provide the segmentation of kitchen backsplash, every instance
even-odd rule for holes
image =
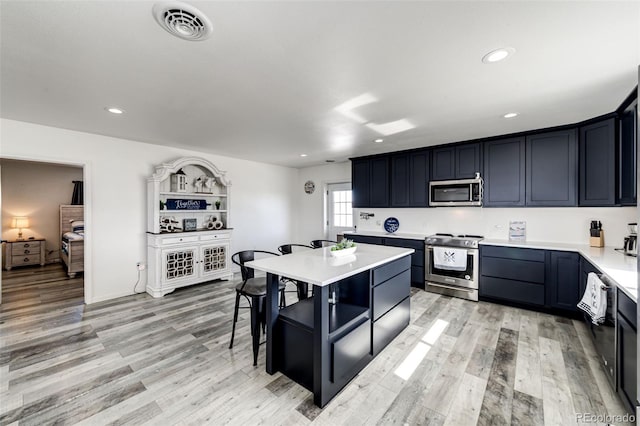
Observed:
[[[569,208],[479,208],[467,207],[443,208],[354,209],[354,217],[358,230],[383,231],[382,225],[387,217],[396,217],[400,223],[398,232],[430,235],[438,232],[460,234],[479,234],[489,239],[508,239],[509,221],[526,221],[526,241],[563,242],[581,244],[589,244],[589,229],[591,220],[598,220],[602,222],[606,246],[622,247],[624,238],[628,233],[627,224],[639,221],[636,207],[599,208],[593,207]],[[374,217],[367,220],[360,218],[360,212],[374,213]]]

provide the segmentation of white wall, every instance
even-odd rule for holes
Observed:
[[[339,163],[333,163],[325,165],[299,169],[297,180],[293,191],[296,207],[296,216],[294,238],[292,242],[306,244],[315,239],[325,239],[324,195],[326,191],[326,185],[330,183],[351,182],[351,161]],[[315,183],[316,188],[313,194],[306,194],[304,191],[304,183],[310,180]]]
[[[233,239],[231,251],[252,248],[275,250],[277,246],[291,240],[292,200],[291,196],[298,172],[294,169],[209,154],[188,150],[154,145],[133,141],[3,119],[0,122],[0,157],[19,159],[36,159],[40,161],[85,164],[85,202],[91,205],[91,216],[86,218],[88,230],[93,234],[87,236],[87,244],[91,246],[93,269],[87,279],[91,286],[85,296],[88,303],[104,300],[130,294],[137,277],[136,262],[146,259],[146,178],[153,173],[155,165],[184,156],[198,156],[208,159],[227,174],[231,181]],[[226,143],[211,136],[212,146]]]
[[[29,216],[30,228],[23,230],[23,237],[45,238],[47,254],[46,258],[47,262],[54,262],[59,260],[60,239],[59,222],[59,205],[71,203],[74,186],[72,180],[82,180],[83,176],[82,168],[30,162],[5,160],[2,164],[1,176],[2,186],[2,239],[10,240],[17,238],[18,230],[11,228],[11,223],[14,216]]]
[[[605,234],[605,242],[607,246],[622,247],[623,239],[627,234],[627,223],[637,222],[636,207],[586,208],[480,208],[467,207],[463,208],[420,208],[354,209],[355,215],[354,220],[359,230],[383,231],[382,222],[388,217],[392,216],[399,219],[401,232],[430,235],[438,232],[479,234],[492,239],[508,239],[509,220],[522,220],[527,222],[527,239],[531,241],[564,242],[587,244],[589,237],[589,224],[591,220],[601,220]],[[298,202],[297,210],[301,212],[296,230],[297,241],[305,242],[322,230],[322,194],[305,195],[301,187],[306,180],[313,180],[316,184],[329,181],[351,181],[351,162],[300,169],[296,190]],[[374,213],[374,217],[368,220],[360,220],[359,211]]]

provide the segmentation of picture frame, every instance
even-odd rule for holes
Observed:
[[[193,218],[187,218],[183,219],[183,230],[186,231],[193,231],[197,230],[197,219]]]

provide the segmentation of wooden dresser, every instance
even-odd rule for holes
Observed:
[[[45,239],[40,238],[38,239],[16,240],[5,242],[4,264],[5,268],[10,271],[15,266],[45,265],[46,249]]]

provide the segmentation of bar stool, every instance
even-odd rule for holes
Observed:
[[[241,296],[245,297],[249,303],[249,307],[242,307],[251,309],[251,329],[253,352],[253,365],[256,366],[259,346],[260,332],[260,325],[265,323],[264,315],[265,316],[267,284],[265,277],[255,277],[253,268],[245,266],[245,262],[254,260],[257,253],[262,255],[279,256],[277,253],[259,250],[248,250],[235,253],[230,257],[234,264],[239,265],[241,270],[242,282],[235,286],[236,293],[232,331],[231,339],[229,349],[233,348],[236,324],[238,317],[239,305]],[[285,305],[284,283],[279,283],[280,298],[280,309]]]
[[[308,298],[308,283],[291,279],[286,277],[282,277],[280,281],[285,283],[290,282],[295,283],[297,290],[298,300],[302,300]],[[301,244],[285,244],[278,247],[278,251],[283,255],[291,254],[296,246],[297,247],[307,249],[312,249],[313,247]]]
[[[334,245],[332,244],[337,244],[337,241],[329,240],[319,239],[317,240],[312,240],[310,243],[311,247],[315,249],[317,248],[321,248],[325,246]]]

